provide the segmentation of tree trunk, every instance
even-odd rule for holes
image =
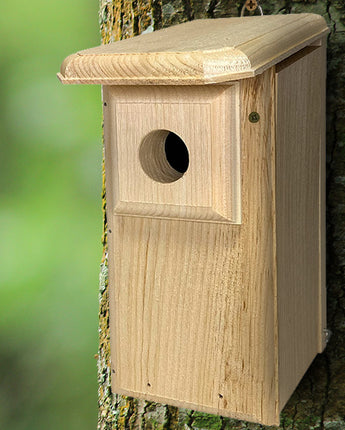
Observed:
[[[317,357],[281,414],[281,429],[345,429],[345,287],[344,283],[345,251],[345,55],[345,4],[343,0],[262,0],[261,4],[265,14],[310,12],[323,15],[332,29],[329,37],[328,64],[327,133],[327,195],[328,215],[327,238],[328,264],[327,268],[328,300],[328,325],[333,335],[324,353]],[[262,429],[266,427],[240,421],[120,396],[112,393],[111,388],[106,247],[106,219],[104,211],[104,253],[100,281],[100,342],[98,366],[99,390],[99,412],[98,429],[254,429]],[[238,16],[244,1],[222,0],[100,0],[100,24],[103,44],[140,34],[144,30],[155,30],[175,24],[194,19]],[[104,192],[103,197],[103,209],[106,205]]]

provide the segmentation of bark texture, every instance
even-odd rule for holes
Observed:
[[[324,353],[316,358],[282,413],[280,429],[291,430],[317,429],[338,430],[345,429],[345,285],[344,281],[345,263],[345,0],[262,0],[261,4],[265,14],[310,12],[323,15],[331,28],[328,51],[327,130],[327,251],[328,325],[333,335]],[[98,362],[99,396],[98,430],[123,429],[191,429],[195,430],[210,429],[218,430],[247,429],[255,430],[269,428],[263,426],[221,417],[120,396],[112,393],[111,387],[107,275],[106,218],[104,211],[104,252],[100,280],[100,344]],[[193,19],[238,16],[244,1],[226,0],[100,0],[100,11],[99,16],[102,42],[107,43],[139,34],[144,31],[151,31]],[[103,209],[106,203],[104,190],[103,195]]]

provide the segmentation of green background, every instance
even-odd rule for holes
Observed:
[[[0,368],[0,428],[13,430],[26,429],[44,430],[95,429],[97,420],[97,381],[95,356],[98,346],[98,279],[101,254],[102,215],[101,210],[101,174],[102,142],[100,86],[63,86],[56,78],[62,59],[73,52],[99,44],[98,2],[93,0],[80,0],[51,2],[32,0],[28,2],[2,2],[0,18],[0,94],[1,98],[0,133]]]

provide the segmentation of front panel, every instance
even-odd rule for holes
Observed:
[[[228,221],[189,219],[144,213],[119,214],[117,208],[121,185],[120,174],[107,162],[107,199],[113,205],[108,207],[109,247],[112,378],[114,392],[214,413],[271,424],[278,424],[276,405],[275,293],[275,282],[272,186],[274,174],[271,134],[273,107],[272,89],[273,75],[271,70],[257,78],[242,82],[240,90],[242,105],[241,112],[233,112],[231,103],[232,91],[210,87],[204,96],[213,99],[219,91],[225,111],[217,114],[234,122],[231,114],[240,118],[242,139],[241,168],[241,201],[242,223],[238,224]],[[140,158],[118,153],[126,142],[120,142],[119,132],[112,126],[105,130],[106,158],[118,157],[138,164],[127,169],[128,174],[140,171]],[[132,110],[107,109],[118,102],[111,90],[104,94],[107,122],[125,127],[126,111],[131,122],[136,121]],[[201,199],[215,198],[212,181],[206,180],[176,196],[191,204],[193,191]],[[160,129],[169,129],[174,120],[170,116],[172,106],[168,103],[155,107],[148,107],[147,112],[158,112],[159,123],[151,125]],[[200,130],[213,118],[188,109],[188,120],[184,124]],[[151,200],[161,193],[163,199],[174,198],[173,192],[164,194],[166,183],[158,183],[151,178],[152,184]],[[211,127],[211,138],[201,135],[194,149],[212,153],[213,132]],[[223,164],[229,162],[234,131],[226,132],[225,150],[220,151]],[[225,202],[231,193],[231,183],[240,169],[229,170],[231,177],[226,183],[223,198]],[[248,122],[248,114],[259,109],[263,120],[256,124]],[[188,137],[185,141],[190,151],[190,176],[192,177],[194,151]],[[170,89],[160,88],[160,99],[169,98]],[[136,181],[139,189],[144,186],[134,173],[130,181]],[[181,130],[172,129],[182,137],[191,136]],[[226,128],[230,125],[218,117],[218,122]],[[188,97],[190,89],[186,87],[184,97]],[[187,114],[178,117],[178,122],[183,121]],[[116,118],[119,111],[124,118]]]

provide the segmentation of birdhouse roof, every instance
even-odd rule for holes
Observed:
[[[307,46],[312,44],[329,32],[326,22],[321,16],[313,14],[290,14],[288,15],[273,15],[249,17],[196,20],[124,40],[81,51],[71,55],[64,60],[58,77],[63,83],[117,85],[139,85],[143,84],[182,85],[218,83],[251,77],[260,73]]]

